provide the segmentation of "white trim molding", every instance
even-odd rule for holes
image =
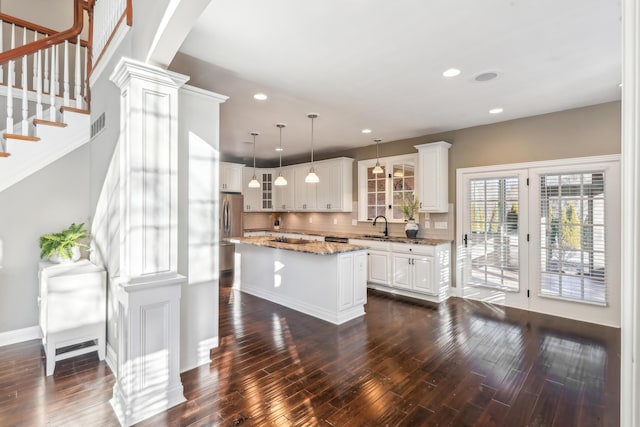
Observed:
[[[622,131],[622,186],[621,190],[622,202],[621,216],[622,234],[621,238],[622,268],[621,274],[622,298],[621,367],[621,397],[620,404],[621,426],[640,426],[640,371],[638,360],[640,353],[640,270],[638,264],[640,253],[640,152],[638,148],[640,117],[640,95],[639,91],[640,85],[640,8],[637,0],[623,0],[623,9]]]
[[[0,333],[0,347],[23,342],[36,339],[42,339],[42,334],[41,329],[38,325],[30,327],[8,331]]]

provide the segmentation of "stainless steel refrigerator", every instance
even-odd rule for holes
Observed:
[[[243,197],[241,194],[225,193],[221,193],[220,198],[220,204],[221,210],[219,218],[220,218],[220,271],[234,270],[234,259],[235,245],[232,243],[226,242],[222,239],[233,237],[243,237]]]

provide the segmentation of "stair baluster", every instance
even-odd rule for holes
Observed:
[[[0,53],[4,51],[4,39],[3,35],[4,31],[0,31]],[[0,84],[4,84],[4,68],[3,64],[0,63]],[[0,19],[0,30],[4,30],[4,21]]]
[[[43,85],[43,92],[49,93],[50,92],[49,71],[49,57],[47,53],[47,49],[45,48],[46,49],[42,49],[42,55],[44,58],[44,64]]]
[[[74,76],[75,88],[74,94],[76,102],[76,108],[82,108],[82,102],[81,87],[82,83],[81,66],[81,61],[80,36],[78,36],[76,41],[75,60],[75,72]]]
[[[56,99],[57,75],[56,47],[55,45],[51,47],[51,73],[50,88],[49,92],[50,96],[50,121],[56,121],[56,113],[55,109]]]
[[[7,81],[7,111],[6,126],[5,133],[13,134],[14,129],[13,112],[13,88],[15,76],[14,72],[15,62],[14,60],[10,60],[8,64]],[[11,31],[11,49],[15,48],[15,24],[12,24]]]
[[[34,56],[34,60],[35,64],[34,72],[36,73],[35,81],[36,93],[36,119],[43,119],[43,113],[42,94],[43,90],[42,69],[42,56],[43,50],[39,50]]]
[[[63,106],[70,106],[70,93],[69,70],[69,45],[68,40],[64,40],[64,45],[63,71]]]
[[[35,61],[37,60],[37,53],[34,53],[33,58],[33,66],[32,87],[32,91],[33,89],[34,91],[37,86],[37,69],[36,67],[37,65]],[[38,31],[34,31],[34,42],[38,40],[38,35],[39,35]]]
[[[21,133],[23,136],[27,136],[29,134],[28,117],[28,81],[27,54],[22,57],[21,75],[22,97],[22,110]],[[26,27],[23,27],[23,45],[26,45],[27,41],[27,31]]]

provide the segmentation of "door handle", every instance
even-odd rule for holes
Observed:
[[[465,248],[466,247],[467,247],[468,242],[468,238],[467,234],[464,234],[463,240]]]

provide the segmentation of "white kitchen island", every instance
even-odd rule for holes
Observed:
[[[316,241],[300,242],[296,239],[289,239],[291,243],[275,241],[273,237],[248,237],[230,239],[236,246],[236,265],[240,265],[240,270],[236,272],[234,287],[242,291],[335,324],[341,324],[365,314],[364,306],[366,302],[367,276],[367,252],[364,246]]]

